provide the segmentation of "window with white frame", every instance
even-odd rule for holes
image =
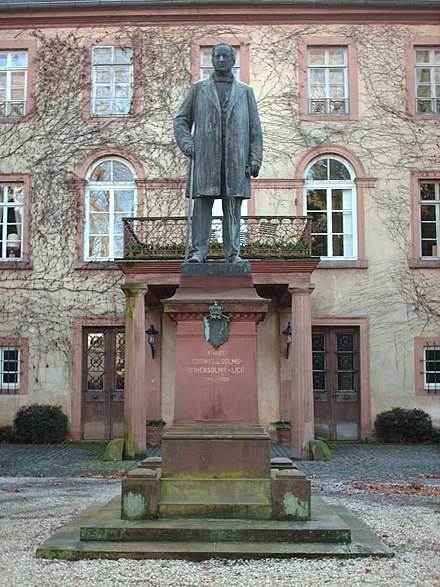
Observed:
[[[424,387],[428,391],[434,391],[436,394],[440,389],[440,347],[434,343],[424,345],[423,365],[424,367],[423,371]]]
[[[307,49],[308,113],[312,115],[347,115],[349,111],[348,55],[347,47],[322,47],[314,46]]]
[[[2,394],[17,393],[20,386],[20,349],[15,346],[0,346],[0,391]]]
[[[27,85],[28,56],[26,51],[0,51],[0,118],[11,117],[11,118],[24,116],[27,112],[26,107]]]
[[[131,47],[105,46],[93,48],[92,65],[92,99],[91,104],[92,116],[128,116],[131,111],[133,95],[133,51]]]
[[[24,195],[23,184],[5,183],[0,183],[0,260],[18,259],[22,258],[23,250],[23,227]]]
[[[440,181],[423,181],[419,183],[419,202],[420,224],[421,250],[421,256],[427,258],[438,258],[440,254]]]
[[[434,48],[421,48],[415,48],[415,74],[416,110],[417,114],[440,114],[440,47]]]
[[[200,72],[199,76],[201,80],[206,79],[213,73],[214,69],[212,63],[212,52],[213,47],[200,47]],[[240,79],[240,51],[239,47],[234,47],[236,60],[233,67],[232,72],[238,81]]]
[[[306,170],[305,189],[305,207],[307,214],[312,217],[312,254],[326,258],[357,259],[356,203],[355,174],[351,166],[342,158],[334,156],[325,156],[313,161]]]
[[[123,217],[135,216],[137,198],[136,177],[133,167],[125,160],[118,158],[107,158],[94,163],[87,174],[85,240],[85,260],[108,260],[123,257]]]

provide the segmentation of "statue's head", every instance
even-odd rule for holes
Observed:
[[[234,64],[235,64],[236,54],[235,49],[229,44],[225,42],[220,42],[213,47],[212,52],[212,62],[215,72],[223,74],[226,73],[230,73]]]

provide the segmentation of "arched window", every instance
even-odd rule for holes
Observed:
[[[122,218],[135,215],[137,198],[136,183],[136,175],[134,169],[128,161],[115,157],[108,157],[97,161],[90,167],[87,174],[85,240],[85,260],[108,260],[123,257],[123,227]]]
[[[357,259],[357,236],[355,172],[349,163],[339,156],[329,155],[314,159],[307,167],[305,173],[304,207],[307,213],[313,220],[312,228],[313,238],[313,254],[324,258]]]

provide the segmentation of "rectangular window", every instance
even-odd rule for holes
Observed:
[[[12,183],[4,184],[0,183],[0,256],[1,260],[12,259],[21,259],[23,254],[23,227],[24,195],[23,184],[16,184]]]
[[[312,216],[312,254],[316,256],[327,257],[354,258],[353,209],[353,195],[351,189],[327,188],[322,189],[308,189],[306,193],[307,199],[307,214]]]
[[[424,367],[423,372],[424,388],[429,391],[432,390],[436,393],[440,390],[440,347],[434,343],[432,344],[425,344],[423,351],[424,351],[423,362]]]
[[[93,47],[92,68],[92,116],[127,116],[131,112],[133,97],[133,49],[129,47]]]
[[[20,348],[13,346],[0,346],[0,393],[5,394],[9,393],[13,394],[17,393],[20,386]]]
[[[440,181],[424,181],[419,183],[419,202],[420,222],[421,256],[427,258],[438,258],[440,249]]]
[[[314,46],[307,49],[308,115],[347,115],[349,111],[348,57],[347,47],[322,47]]]
[[[433,336],[429,337],[422,336],[414,338],[414,364],[415,386],[416,395],[422,396],[433,395],[440,397],[440,338]]]
[[[419,47],[415,49],[415,80],[416,114],[440,114],[440,48],[421,48]]]
[[[26,106],[27,86],[28,58],[27,51],[0,51],[0,118],[15,117],[23,117],[27,112]]]
[[[212,74],[214,70],[211,59],[212,55],[212,47],[200,47],[200,73],[199,75],[201,80],[206,79]],[[236,52],[236,56],[235,63],[232,69],[232,72],[235,76],[237,80],[240,80],[240,51],[239,47],[234,47]]]

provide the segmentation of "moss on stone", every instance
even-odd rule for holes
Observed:
[[[123,456],[124,443],[124,439],[112,439],[107,445],[102,458],[105,461],[121,461]]]
[[[326,461],[332,460],[332,455],[330,450],[328,446],[324,440],[320,439],[312,439],[306,444],[310,452],[312,460]]]

